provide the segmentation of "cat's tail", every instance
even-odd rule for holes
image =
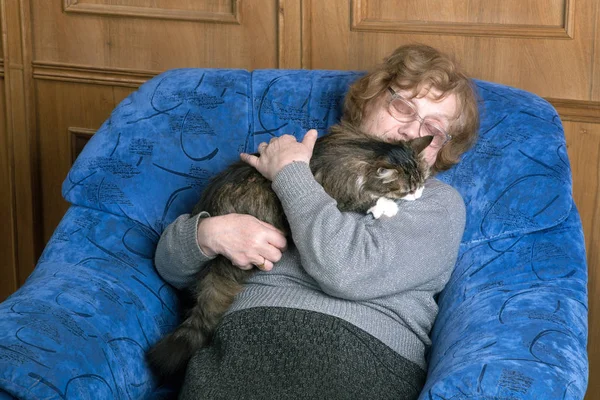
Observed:
[[[172,332],[164,337],[151,348],[147,353],[147,359],[153,371],[159,375],[166,377],[182,373],[194,352],[207,344],[208,340],[207,334],[201,329],[194,325],[193,317],[191,316]]]
[[[155,373],[166,377],[183,373],[190,359],[195,352],[208,344],[216,327],[224,314],[231,304],[236,294],[241,291],[243,283],[248,275],[248,271],[240,270],[222,257],[211,261],[209,273],[198,282],[196,302],[186,318],[174,331],[167,335],[154,345],[146,354],[148,362]]]

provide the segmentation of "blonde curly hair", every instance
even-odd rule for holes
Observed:
[[[479,116],[477,98],[473,83],[449,56],[432,47],[424,45],[406,45],[398,48],[379,65],[351,85],[344,101],[344,111],[342,119],[356,126],[361,126],[366,108],[392,85],[411,93],[413,98],[434,88],[442,94],[435,99],[440,100],[451,94],[455,94],[458,102],[458,111],[457,118],[451,124],[447,132],[453,137],[439,152],[431,172],[443,171],[458,163],[461,155],[469,149],[476,141],[479,125]]]

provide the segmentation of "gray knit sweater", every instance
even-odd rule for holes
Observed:
[[[429,334],[438,310],[434,297],[446,285],[454,266],[465,223],[465,208],[463,200],[455,189],[435,179],[428,179],[422,197],[415,201],[398,201],[399,211],[396,216],[375,219],[370,215],[338,211],[335,202],[315,180],[307,164],[298,162],[287,166],[274,178],[273,187],[282,203],[291,228],[294,243],[270,272],[259,271],[251,277],[242,293],[237,296],[229,312],[260,306],[297,308],[319,312],[344,319],[380,340],[402,356],[426,369],[425,350],[430,344]],[[166,228],[158,244],[155,259],[156,269],[166,281],[179,289],[191,285],[196,275],[210,258],[203,254],[195,240],[199,216],[184,214]]]

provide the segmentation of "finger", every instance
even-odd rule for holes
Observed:
[[[258,151],[261,155],[267,147],[269,145],[265,142],[263,142],[259,144],[258,149]]]
[[[260,270],[265,271],[269,271],[273,268],[273,264],[270,260],[263,258],[260,256],[257,257],[263,259],[260,261],[255,262],[254,265]]]
[[[253,167],[256,168],[258,164],[259,160],[259,158],[253,155],[245,153],[241,153],[240,155],[240,159],[248,164]]]
[[[285,236],[283,235],[278,231],[274,233],[276,234],[271,234],[267,239],[268,243],[278,249],[282,250],[287,248],[287,241]]]
[[[261,266],[257,266],[260,270],[265,271],[270,271],[272,270],[274,265],[273,264],[271,261],[265,259],[264,263]]]
[[[285,143],[288,142],[297,142],[297,140],[295,136],[289,134],[285,134],[278,137],[271,139],[271,143],[277,141]]]
[[[310,129],[305,135],[302,141],[302,143],[308,147],[312,151],[314,148],[318,135],[318,131],[314,129]]]
[[[253,264],[240,265],[236,265],[234,264],[236,267],[242,270],[249,270],[255,267],[255,265]]]
[[[269,261],[274,264],[279,261],[281,260],[283,254],[281,250],[273,245],[269,245],[264,248],[264,249],[260,251],[260,253],[264,258],[267,261]]]
[[[272,225],[261,220],[256,220],[263,226],[270,229],[275,231],[285,237],[285,232],[284,232],[281,230]]]

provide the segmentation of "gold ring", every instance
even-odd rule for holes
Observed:
[[[260,264],[256,265],[259,269],[263,269],[265,265],[266,260],[263,256],[263,262]]]

